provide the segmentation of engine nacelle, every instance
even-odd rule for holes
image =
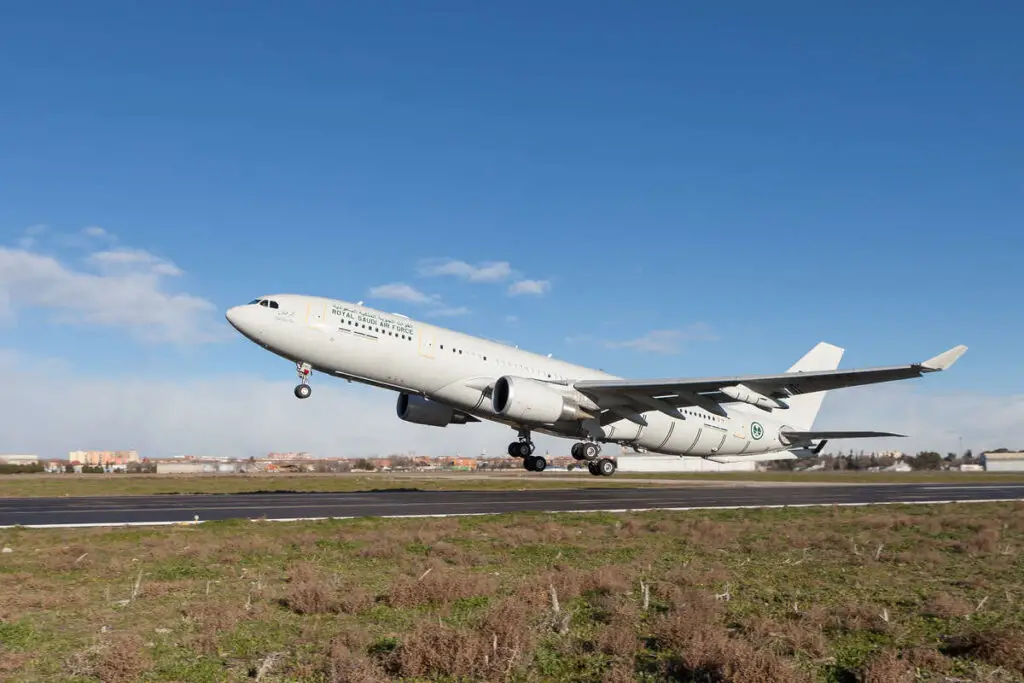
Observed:
[[[581,400],[589,402],[585,397],[574,395],[574,390],[531,379],[507,376],[502,376],[495,383],[492,394],[492,408],[497,415],[522,423],[545,424],[552,424],[559,421],[578,420],[592,417],[581,404]]]
[[[467,416],[461,413],[457,413],[453,408],[418,395],[413,395],[402,393],[398,397],[396,409],[399,418],[408,422],[425,425],[443,427],[453,423],[461,424],[467,422]]]

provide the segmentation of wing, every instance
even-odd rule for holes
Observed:
[[[948,369],[968,348],[961,345],[922,362],[899,366],[846,370],[801,371],[776,374],[739,376],[699,379],[615,380],[584,380],[575,382],[574,387],[608,410],[601,421],[610,421],[645,411],[655,409],[679,418],[678,407],[692,405],[723,416],[722,403],[745,402],[766,409],[787,408],[786,399],[792,396],[919,377],[927,373]]]

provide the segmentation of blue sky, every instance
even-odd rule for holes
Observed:
[[[846,367],[917,361],[960,342],[972,348],[953,372],[915,385],[914,394],[1010,397],[1022,392],[1020,266],[1024,206],[1024,50],[1019,46],[1024,7],[1014,3],[745,3],[701,8],[675,2],[587,6],[576,3],[165,3],[162,7],[103,1],[9,7],[0,28],[0,249],[0,345],[12,358],[59,358],[78,380],[216,381],[220,375],[290,381],[292,368],[224,330],[223,310],[262,293],[288,291],[337,296],[424,318],[432,308],[467,313],[429,320],[633,377],[782,370],[821,338],[846,347]],[[421,274],[424,259],[509,264],[509,277],[487,282]],[[372,288],[399,282],[438,299],[436,306],[369,298]],[[522,279],[547,282],[541,293],[509,296],[509,285]],[[111,291],[121,292],[115,315],[102,310]]]

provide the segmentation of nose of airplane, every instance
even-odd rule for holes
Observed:
[[[226,312],[225,317],[232,326],[238,330],[241,316],[240,312],[241,306],[230,307]]]
[[[238,331],[247,337],[254,338],[258,336],[260,332],[259,310],[250,305],[230,307],[226,312],[225,316],[229,323]]]

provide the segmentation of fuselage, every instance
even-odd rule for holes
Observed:
[[[227,319],[248,338],[271,352],[297,363],[307,363],[318,372],[437,401],[468,415],[520,427],[496,414],[486,388],[501,376],[528,378],[570,388],[573,381],[595,379],[619,379],[614,375],[492,341],[349,302],[319,297],[285,294],[265,296],[248,305],[231,308]],[[778,436],[782,424],[768,412],[742,404],[725,404],[723,417],[696,407],[683,407],[679,418],[655,410],[641,414],[646,426],[624,418],[601,426],[599,432],[577,420],[529,426],[536,431],[569,438],[590,438],[658,453],[704,457],[740,456],[745,459],[788,449]]]

